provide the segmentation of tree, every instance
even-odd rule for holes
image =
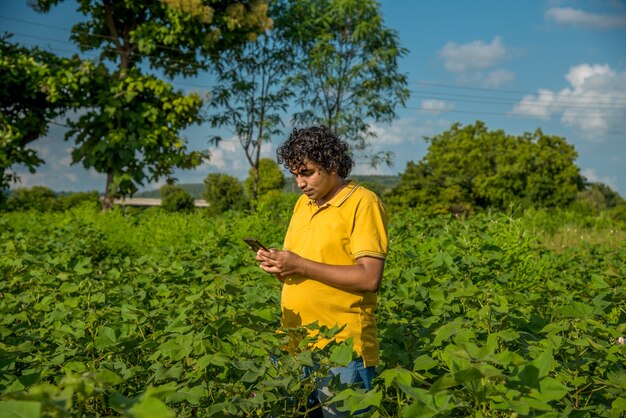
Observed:
[[[19,164],[23,165],[33,174],[37,166],[44,162],[30,145],[36,140],[46,135],[49,124],[67,111],[71,106],[72,100],[66,90],[53,88],[59,73],[68,68],[78,77],[85,74],[78,58],[62,59],[52,54],[35,48],[27,49],[8,42],[8,36],[0,37],[0,111],[0,193],[19,179],[15,172],[11,172],[11,166]]]
[[[274,190],[282,190],[285,184],[285,179],[280,167],[273,159],[267,158],[261,158],[259,161],[258,176],[255,177],[255,171],[252,167],[249,172],[249,177],[244,180],[244,187],[247,193],[251,196],[263,196],[268,192]],[[258,199],[252,199],[255,201]]]
[[[624,202],[620,195],[605,184],[598,182],[589,182],[585,181],[585,185],[584,189],[578,193],[576,201],[572,205],[575,210],[582,212],[588,212],[595,213],[616,207]]]
[[[204,179],[205,188],[204,197],[209,206],[209,212],[215,214],[219,214],[229,210],[241,210],[247,208],[247,202],[244,193],[244,189],[237,178],[226,174],[218,173],[211,173]]]
[[[624,199],[622,198],[620,194],[607,185],[603,183],[599,182],[586,182],[585,187],[585,191],[588,191],[598,193],[602,197],[601,200],[605,208],[612,208],[624,203]]]
[[[19,211],[35,210],[41,212],[50,212],[59,209],[60,207],[57,197],[54,191],[44,186],[34,186],[31,188],[16,188],[8,198],[7,205],[10,210]]]
[[[215,67],[218,82],[212,96],[211,106],[221,110],[209,118],[213,127],[229,126],[233,128],[251,168],[252,180],[248,191],[255,202],[261,192],[259,183],[263,181],[260,169],[260,159],[262,144],[270,141],[272,136],[280,134],[283,125],[281,113],[285,111],[294,93],[287,76],[292,72],[295,64],[294,46],[287,36],[289,1],[276,0],[271,3],[270,13],[276,24],[273,30],[263,33],[257,42],[247,44],[240,48],[226,51]],[[217,135],[212,141],[217,144],[221,138]]]
[[[193,168],[210,157],[207,151],[188,151],[185,138],[178,133],[192,123],[201,123],[200,111],[203,103],[197,94],[186,95],[173,89],[170,84],[153,76],[143,75],[136,69],[128,69],[122,78],[118,72],[110,73],[101,65],[98,74],[78,89],[85,92],[82,104],[86,107],[76,121],[68,121],[69,130],[66,135],[67,139],[74,138],[75,145],[72,151],[73,162],[106,174],[105,207],[109,207],[112,196],[133,194],[145,182],[157,181],[162,177],[171,177],[175,168]]]
[[[107,174],[105,193],[105,208],[110,206],[113,194],[131,194],[143,180],[155,181],[162,176],[170,176],[174,167],[190,168],[198,165],[209,156],[208,152],[187,152],[184,139],[177,133],[189,125],[200,121],[199,113],[202,103],[196,94],[186,96],[173,92],[170,86],[154,77],[143,75],[139,69],[142,62],[149,63],[153,68],[162,70],[167,76],[196,74],[198,70],[208,65],[206,60],[196,60],[197,56],[212,58],[220,51],[235,46],[252,38],[269,27],[271,22],[266,15],[267,7],[263,1],[253,0],[236,2],[225,0],[212,1],[209,5],[199,0],[165,0],[161,2],[143,2],[100,0],[80,0],[78,10],[91,19],[73,26],[72,37],[82,51],[100,49],[100,60],[117,62],[117,69],[95,81],[95,85],[84,87],[89,99],[85,104],[91,111],[73,124],[69,136],[76,135],[78,145],[72,154],[74,161]],[[63,0],[37,0],[35,8],[44,12]]]
[[[406,76],[398,72],[398,60],[408,52],[399,45],[397,32],[385,26],[376,0],[310,0],[296,2],[296,38],[302,51],[302,63],[293,81],[299,88],[297,102],[303,110],[294,113],[294,123],[299,124],[324,124],[350,140],[355,150],[364,151],[375,134],[370,128],[371,122],[390,122],[395,116],[395,108],[399,105],[404,106],[410,94]],[[386,153],[383,159],[389,162],[391,155]],[[380,156],[371,160],[377,162]]]
[[[160,188],[160,192],[162,199],[161,207],[166,211],[171,212],[190,212],[195,208],[194,201],[190,194],[184,189],[182,187],[171,184],[166,184]]]
[[[144,61],[153,68],[162,70],[167,76],[182,75],[188,76],[197,74],[198,70],[207,68],[207,61],[198,57],[213,59],[219,57],[219,52],[255,39],[258,34],[271,27],[272,21],[267,17],[267,0],[211,0],[116,1],[110,0],[78,0],[78,10],[90,19],[75,25],[72,29],[72,39],[82,51],[99,50],[101,59],[117,62],[120,70],[136,67]],[[34,7],[37,11],[45,12],[65,0],[35,0]]]
[[[453,124],[451,129],[426,140],[430,144],[426,155],[417,163],[409,162],[398,184],[389,197],[392,204],[411,206],[426,206],[438,212],[470,211],[477,208],[490,208],[505,209],[511,204],[527,207],[563,207],[575,199],[577,193],[583,186],[579,168],[573,163],[577,156],[575,149],[562,138],[543,134],[541,130],[516,136],[508,135],[501,130],[489,131],[483,122],[478,121],[473,125],[463,126],[458,123]]]

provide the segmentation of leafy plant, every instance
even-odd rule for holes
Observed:
[[[350,342],[331,344],[323,350],[311,349],[306,328],[280,329],[280,282],[260,270],[241,238],[251,235],[279,248],[290,216],[286,199],[275,212],[268,206],[251,213],[233,211],[208,218],[201,213],[171,213],[155,210],[130,215],[117,208],[103,214],[95,207],[79,206],[63,213],[10,212],[0,215],[0,392],[0,415],[5,416],[264,416],[303,416],[307,411],[307,396],[330,368],[351,360]],[[416,211],[394,212],[390,222],[391,247],[379,296],[378,329],[382,360],[371,392],[330,382],[334,396],[327,400],[349,414],[368,407],[373,417],[500,416],[588,416],[617,417],[626,413],[625,363],[626,346],[619,343],[626,332],[625,298],[626,246],[578,245],[558,252],[541,245],[530,219],[493,213],[460,220],[448,217],[426,218]],[[282,348],[295,336],[300,348],[289,353]],[[303,367],[313,367],[313,373],[304,379],[301,372]],[[317,329],[325,337],[337,329]]]
[[[160,191],[162,198],[161,206],[164,210],[169,212],[184,211],[190,211],[194,209],[194,201],[190,194],[184,189],[177,186],[167,184],[161,187]]]

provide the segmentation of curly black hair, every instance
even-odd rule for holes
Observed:
[[[348,143],[340,139],[337,134],[324,125],[319,126],[312,126],[301,129],[294,129],[287,139],[277,150],[277,157],[278,163],[283,165],[286,169],[290,170],[300,167],[309,161],[319,166],[323,169],[329,172],[336,171],[340,177],[345,178],[349,175],[354,165],[354,162],[351,156]]]

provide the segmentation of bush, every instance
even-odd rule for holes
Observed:
[[[58,203],[57,207],[62,210],[70,209],[81,205],[86,204],[100,205],[99,198],[99,193],[96,191],[91,191],[87,192],[78,192],[60,196],[58,198]]]
[[[161,208],[168,212],[191,212],[194,208],[194,201],[191,195],[181,187],[173,185],[164,185],[160,190],[162,198]]]
[[[284,187],[285,183],[284,175],[281,171],[280,166],[273,160],[269,158],[262,158],[259,162],[259,174],[258,189],[256,195],[257,198],[273,190],[280,190]],[[244,179],[244,186],[245,190],[251,198],[255,198],[254,187],[254,169],[250,169],[248,178]]]
[[[297,200],[300,196],[300,194],[291,193],[287,193],[277,190],[272,190],[259,197],[257,211],[262,216],[272,219],[289,219],[293,211],[293,208]]]
[[[608,216],[614,221],[622,227],[626,228],[626,201],[607,210]]]
[[[17,188],[9,197],[7,203],[9,210],[16,211],[22,211],[33,210],[41,212],[49,212],[61,209],[59,201],[54,191],[44,186],[34,186],[31,188]]]
[[[243,187],[237,178],[226,174],[218,173],[211,173],[204,180],[205,187],[204,198],[209,205],[208,212],[214,214],[219,214],[231,210],[241,210],[249,208],[248,201],[245,196]]]

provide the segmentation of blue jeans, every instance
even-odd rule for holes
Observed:
[[[358,386],[370,391],[372,381],[375,376],[375,366],[365,367],[362,357],[352,361],[346,367],[336,367],[330,369],[330,376],[320,379],[317,383],[317,390],[309,397],[309,407],[316,405],[329,398],[332,394],[328,387],[333,376],[339,376],[340,383],[343,385]],[[333,405],[329,405],[322,408],[323,416],[328,417],[350,416],[350,414],[337,411]],[[304,377],[310,376],[312,370],[307,367],[304,371]],[[359,414],[369,411],[365,410],[355,412],[355,414]]]

